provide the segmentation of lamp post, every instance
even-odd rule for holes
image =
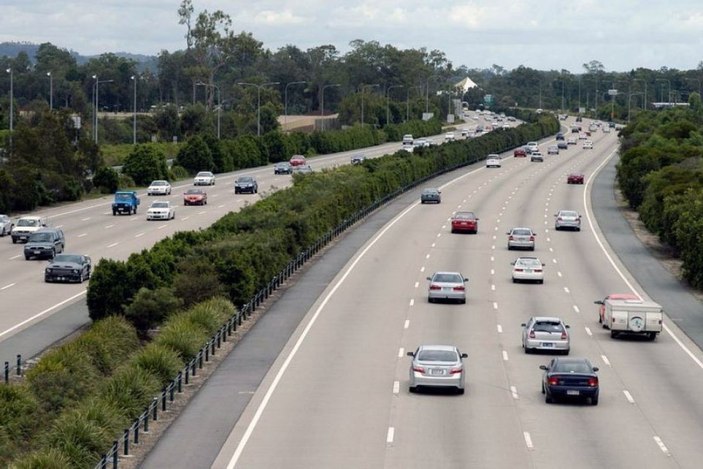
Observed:
[[[286,129],[287,119],[287,105],[288,99],[287,101],[288,88],[289,86],[297,84],[305,84],[308,82],[306,81],[293,81],[295,82],[290,82],[285,85],[284,92],[284,130]]]
[[[215,84],[208,84],[201,81],[196,82],[196,86],[213,87],[217,92],[217,135],[218,141],[220,138],[220,132],[221,110],[221,103],[220,88]]]
[[[379,84],[374,84],[364,85],[362,84],[360,88],[361,90],[361,125],[363,128],[364,124],[364,91],[366,87],[370,87],[372,88],[380,86]]]
[[[13,103],[13,71],[11,67],[7,69],[6,68],[6,72],[10,74],[10,119],[9,123],[10,129],[10,149],[12,149],[12,142],[14,110]]]
[[[324,121],[325,123],[324,114],[324,93],[325,89],[332,87],[337,87],[342,86],[339,84],[330,84],[326,85],[323,85],[321,89],[321,106],[320,110],[321,122],[321,130],[325,131],[324,130]]]
[[[115,80],[102,80],[102,81],[98,79],[97,75],[93,75],[92,78],[95,80],[94,87],[95,92],[94,97],[95,110],[94,115],[94,142],[98,145],[98,120],[99,98],[99,84],[104,83],[110,83]]]
[[[387,103],[386,110],[387,117],[386,122],[387,126],[390,122],[390,112],[389,105],[390,95],[390,91],[394,88],[401,88],[405,86],[403,85],[391,85],[393,86],[389,86],[386,90],[386,99]]]
[[[423,90],[423,86],[421,85],[416,85],[418,86],[413,86],[409,88],[408,87],[406,98],[406,121],[410,120],[409,119],[409,94],[412,89],[416,89],[419,91],[419,95],[421,98]]]
[[[641,92],[630,92],[628,98],[628,123],[630,122],[631,106],[631,99],[633,95],[640,95],[644,94]]]
[[[255,86],[257,89],[257,136],[261,135],[260,110],[261,106],[260,99],[261,89],[266,86],[280,84],[280,82],[269,82],[262,84],[258,84],[246,82],[238,82],[237,84],[241,86]]]
[[[643,109],[647,109],[647,83],[645,79],[635,78],[632,80],[633,82],[640,81],[644,84],[644,94]],[[628,110],[628,114],[629,116],[629,111]],[[628,123],[629,121],[629,117],[628,118]]]
[[[129,78],[134,82],[133,93],[133,145],[136,145],[136,135],[137,105],[137,79],[136,75],[133,75]]]
[[[50,110],[53,110],[53,81],[52,72],[50,71],[45,74],[49,77],[50,85],[50,91],[49,95],[50,99]]]
[[[657,78],[655,81],[655,82],[662,81],[666,82],[668,86],[668,88],[667,88],[669,92],[666,96],[668,97],[670,95],[671,87],[671,83],[669,79],[661,78]],[[664,101],[664,97],[663,90],[662,91],[661,100]]]

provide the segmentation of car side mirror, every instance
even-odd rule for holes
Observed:
[[[515,262],[511,262],[510,265],[515,265]]]
[[[480,218],[476,218],[477,221],[481,219]]]
[[[467,278],[463,278],[464,283],[465,282],[468,282],[470,280]]]
[[[431,277],[427,276],[429,277],[426,277],[427,280],[431,281]]]
[[[595,372],[599,371],[599,368],[597,367],[593,367],[593,371]]]
[[[594,305],[595,304],[603,305],[604,303],[605,302],[601,300],[598,300],[594,301]]]
[[[543,370],[547,371],[548,369],[546,365],[540,365],[539,368]]]
[[[412,357],[416,356],[415,355],[415,353],[413,352],[407,352],[406,355]]]
[[[468,358],[468,354],[466,353],[462,353],[461,356],[461,358]]]
[[[521,326],[522,327],[526,327],[526,323],[522,323]]]
[[[570,325],[565,325],[565,326],[568,330],[570,327]]]

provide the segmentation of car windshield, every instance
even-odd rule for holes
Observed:
[[[561,323],[557,321],[536,321],[533,327],[533,330],[539,332],[563,332],[563,327]]]
[[[117,200],[130,200],[131,198],[131,194],[123,193],[117,193],[115,197],[116,197]]]
[[[586,362],[582,361],[559,361],[554,365],[553,371],[559,372],[572,373],[592,373],[592,368]]]
[[[38,225],[38,221],[33,219],[20,219],[17,224],[17,226],[29,227],[33,227]]]
[[[519,229],[513,229],[512,231],[512,235],[524,235],[528,236],[532,234],[531,230],[522,228],[517,228]]]
[[[51,237],[49,233],[34,233],[34,234],[30,236],[29,242],[47,242],[51,241]]]
[[[195,176],[198,177],[210,177],[214,175],[210,172],[200,172]]]
[[[563,217],[578,217],[578,213],[574,211],[560,211],[560,213],[559,215]]]
[[[198,195],[203,194],[203,191],[199,189],[188,189],[186,192],[186,194],[193,195]]]
[[[169,207],[169,203],[167,202],[154,202],[153,204],[152,202],[151,208],[167,208]]]
[[[54,257],[53,262],[56,263],[74,263],[78,264],[82,263],[82,256],[78,255],[68,254],[59,254]]]
[[[421,350],[417,355],[416,359],[420,361],[431,362],[457,362],[458,358],[456,352],[449,350]]]
[[[457,212],[455,215],[455,219],[474,219],[475,217],[474,213],[472,212]]]
[[[0,222],[5,222],[9,220],[9,217],[5,215],[0,215]]]
[[[460,275],[456,274],[448,273],[439,273],[434,275],[433,280],[434,282],[455,283],[463,283],[463,279]]]

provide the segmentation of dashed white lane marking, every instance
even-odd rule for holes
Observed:
[[[17,283],[13,283],[6,285],[0,288],[0,290],[4,290],[9,288],[15,285]]]
[[[109,211],[107,212],[103,212],[103,215],[109,215],[112,213]]]
[[[556,259],[552,259],[552,261],[555,265],[557,262],[557,260]]]
[[[498,333],[502,333],[503,331],[502,327],[499,323],[497,326],[497,331]]]
[[[409,327],[410,322],[407,318],[404,323],[404,329],[408,329]]]
[[[532,440],[529,432],[523,432],[524,439],[527,447],[530,451],[531,450],[534,448]]]
[[[592,336],[592,332],[590,328],[586,326],[585,329],[586,333],[590,336]]]
[[[494,231],[497,231],[498,229],[497,225],[495,228],[494,226]]]
[[[568,287],[564,287],[564,289],[565,293],[569,293],[571,291],[569,291]]]
[[[398,358],[402,358],[405,354],[405,349],[402,347],[400,347],[398,353]]]
[[[393,386],[393,394],[396,395],[399,393],[400,387],[400,382],[398,381],[394,381]]]
[[[205,210],[201,211],[200,211],[196,214],[201,215],[205,214],[208,212]]]
[[[504,350],[502,352],[502,356],[504,361],[508,361],[509,357],[508,359],[508,352]]]
[[[551,252],[555,251],[554,250],[554,249],[550,247],[549,250]]]
[[[90,219],[90,217],[85,217],[87,218],[82,218],[81,221],[86,222],[84,221],[89,221]]]
[[[82,233],[77,236],[79,238],[84,237],[88,234],[86,233]]]
[[[558,277],[562,277],[562,274],[559,270],[557,273]]]
[[[498,309],[498,305],[497,302],[493,302],[493,309],[497,310]]]
[[[421,267],[420,272],[424,272],[425,271],[425,267],[423,267],[425,266]]]
[[[510,390],[513,398],[515,399],[519,399],[519,394],[518,396],[517,388],[514,386],[510,386]]]
[[[22,256],[23,255],[20,254],[16,255],[8,259],[12,260],[22,257]]]
[[[114,224],[109,224],[111,225],[107,225],[103,228],[107,229],[111,229],[110,228],[114,227]]]
[[[139,233],[135,235],[135,238],[138,238],[144,235],[145,233],[143,232],[141,233]]]
[[[607,356],[603,355],[601,355],[601,357],[603,361],[606,365],[610,367],[611,365],[611,364],[608,359]]]
[[[164,224],[164,225],[159,226],[158,229],[163,229],[167,227],[168,226]]]
[[[668,448],[666,447],[660,437],[656,436],[653,436],[654,441],[655,441],[661,450],[661,451],[667,455],[670,455]]]
[[[436,243],[432,243],[431,247],[433,248],[436,247]]]
[[[573,305],[573,308],[574,312],[579,313],[580,313],[580,310],[577,305]]]
[[[386,441],[388,444],[393,443],[394,439],[395,430],[394,427],[389,427],[388,429]]]
[[[548,237],[546,240],[547,242],[551,242],[551,239]],[[547,232],[550,230],[545,230]]]
[[[491,269],[490,272],[491,275],[495,275],[495,270],[493,269]]]
[[[495,260],[494,256],[491,256],[490,259],[490,261],[494,261]]]
[[[496,248],[495,244],[494,246],[493,244],[491,247],[492,250],[495,250]]]
[[[491,286],[491,290],[494,291],[495,291],[496,287],[495,284],[492,284]]]
[[[218,208],[224,208],[225,206],[223,203],[222,205],[218,205],[217,209]]]
[[[429,259],[430,258],[430,254],[427,254],[426,257],[426,259]]]
[[[415,282],[415,283],[414,287],[417,288],[419,287],[419,282]]]
[[[116,243],[113,243],[107,246],[107,248],[111,248],[116,246],[120,243],[118,242],[114,242]]]
[[[631,394],[627,390],[623,390],[623,393],[630,404],[634,404],[635,402]]]
[[[413,306],[414,304],[414,299],[411,299],[409,303],[409,306]]]
[[[497,236],[495,235],[494,234],[492,238],[493,240],[497,239]]]
[[[445,224],[446,225],[442,225],[442,229],[446,229],[447,225]],[[450,218],[447,220],[451,220],[451,218]]]

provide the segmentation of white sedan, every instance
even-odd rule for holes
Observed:
[[[500,168],[501,166],[501,159],[499,155],[495,154],[489,154],[486,159],[486,167],[488,168],[495,167]]]
[[[524,281],[532,281],[542,284],[544,281],[544,272],[543,268],[544,264],[536,257],[519,257],[512,263],[513,267],[512,276],[513,283]]]
[[[165,180],[156,180],[151,182],[151,183],[147,189],[147,196],[156,195],[170,195],[172,188],[171,184]]]
[[[168,201],[154,201],[150,206],[147,211],[146,220],[168,220],[175,219],[175,207]]]
[[[585,140],[583,144],[583,149],[593,149],[593,142],[590,140]]]
[[[215,185],[215,176],[212,172],[208,171],[201,171],[195,176],[193,184],[197,186],[200,185]]]

